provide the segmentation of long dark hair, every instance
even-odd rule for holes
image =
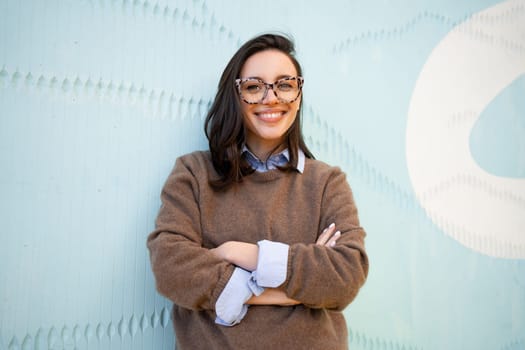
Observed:
[[[248,41],[238,49],[225,68],[220,79],[216,96],[206,118],[204,127],[206,136],[208,138],[213,166],[221,178],[210,180],[210,185],[217,190],[226,189],[232,185],[241,182],[243,177],[254,171],[242,156],[242,147],[245,143],[245,130],[241,108],[241,103],[235,85],[235,79],[240,78],[240,73],[247,59],[256,53],[266,50],[273,49],[281,51],[289,57],[296,69],[298,75],[302,77],[302,69],[295,57],[295,50],[293,41],[285,36],[277,34],[263,34]],[[297,164],[299,148],[303,151],[307,158],[315,158],[304,142],[301,125],[302,97],[300,107],[295,120],[286,133],[285,137],[290,157],[289,165],[279,169],[289,171]]]

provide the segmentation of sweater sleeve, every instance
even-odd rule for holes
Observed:
[[[194,310],[214,310],[217,299],[228,282],[234,270],[234,266],[220,259],[207,249],[202,247],[202,236],[200,218],[200,212],[198,204],[199,192],[198,183],[189,167],[179,158],[165,184],[161,196],[162,204],[156,222],[156,228],[148,237],[147,243],[150,253],[150,259],[158,291],[177,305]]]
[[[358,215],[351,190],[346,180],[346,175],[338,168],[331,174],[326,184],[321,205],[321,229],[326,227],[332,222],[342,234],[333,248],[314,244],[294,244],[290,246],[287,270],[287,277],[282,286],[290,298],[297,300],[309,307],[342,310],[353,300],[366,279],[368,272],[368,259],[364,246],[365,231],[360,227]]]

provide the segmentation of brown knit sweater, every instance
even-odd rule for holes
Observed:
[[[208,179],[218,177],[212,165],[209,152],[195,152],[179,158],[162,191],[162,205],[156,223],[156,228],[148,238],[152,266],[159,292],[174,302],[173,317],[178,350],[195,349],[324,349],[347,349],[347,327],[341,311],[352,301],[365,281],[368,271],[368,261],[364,246],[365,232],[360,226],[352,194],[344,174],[340,169],[315,160],[307,159],[303,173],[275,170],[247,175],[241,184],[225,192],[216,192],[208,185]],[[241,323],[231,328],[215,324],[215,304],[235,267],[217,257],[208,250],[230,240],[254,243],[264,239],[290,244],[286,281],[280,286],[289,297],[303,303],[295,306],[251,306]],[[320,232],[333,222],[342,233],[335,247],[331,248],[314,244]]]

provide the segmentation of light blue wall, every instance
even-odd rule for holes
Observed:
[[[0,349],[173,349],[174,337],[169,316],[170,303],[156,294],[145,244],[159,206],[159,191],[177,156],[207,146],[201,125],[223,68],[240,43],[261,32],[278,30],[293,34],[304,70],[305,134],[316,157],[341,166],[347,173],[368,235],[367,244],[371,262],[370,277],[355,302],[346,311],[351,349],[525,349],[525,1],[468,0],[278,1],[56,0],[36,1],[0,0]],[[457,162],[460,151],[439,152],[456,141],[465,146],[467,160]],[[438,139],[429,126],[437,119],[445,133]],[[460,82],[470,82],[472,86],[448,95]],[[459,141],[458,132],[468,121],[471,125]],[[423,164],[444,164],[434,171]],[[486,105],[473,103],[482,95]],[[475,59],[466,54],[481,51]],[[468,200],[456,210],[452,205]],[[453,217],[462,208],[469,211]],[[444,168],[451,176],[439,175]],[[420,137],[427,128],[430,136]]]

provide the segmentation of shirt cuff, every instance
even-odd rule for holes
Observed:
[[[258,255],[257,269],[252,274],[258,286],[275,288],[281,285],[286,280],[287,272],[289,245],[283,243],[270,241],[266,240],[258,241],[259,250]]]
[[[216,314],[216,318],[215,323],[225,326],[233,326],[239,323],[247,313],[248,307],[245,303],[252,295],[252,290],[250,289],[249,282],[251,278],[251,273],[238,267],[236,267],[230,279],[221,293],[218,298],[215,306]]]

